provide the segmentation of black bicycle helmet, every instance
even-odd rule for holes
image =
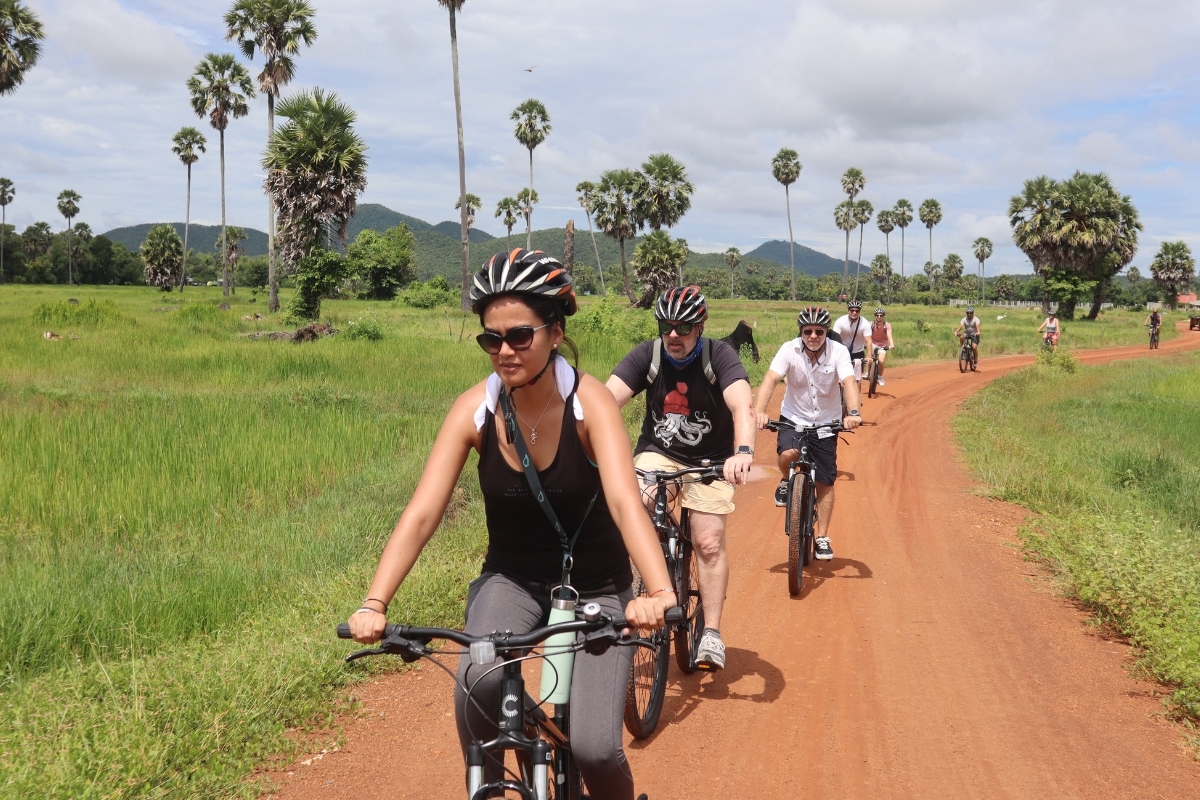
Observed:
[[[698,323],[707,319],[707,304],[699,286],[692,285],[673,288],[660,295],[655,307],[655,318],[661,321]]]
[[[854,299],[847,302],[847,310],[857,310],[861,311],[862,307],[862,302],[856,299]]]
[[[509,253],[498,253],[491,257],[474,276],[469,293],[473,312],[478,314],[490,301],[501,295],[510,294],[527,294],[554,298],[559,301],[564,316],[574,315],[578,307],[571,276],[567,273],[561,262],[541,251],[517,248]]]
[[[886,315],[886,313],[885,309],[881,307],[877,307],[874,312],[874,315]]]
[[[832,323],[831,317],[829,313],[825,308],[816,306],[810,306],[803,309],[797,317],[797,322],[798,326],[802,327],[806,325],[817,325],[829,329]]]
[[[967,314],[973,314],[975,311],[974,307],[968,306],[965,310],[966,315]]]

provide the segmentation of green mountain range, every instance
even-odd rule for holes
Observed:
[[[351,241],[364,229],[384,231],[403,222],[414,233],[418,273],[423,280],[441,274],[454,285],[459,281],[461,272],[461,251],[458,222],[449,221],[433,224],[374,203],[360,205],[346,228]],[[584,218],[575,235],[575,259],[577,264],[595,267],[597,250],[606,275],[618,276],[620,272],[620,252],[618,242],[600,233],[596,234],[594,247]],[[507,236],[497,237],[475,227],[470,232],[470,266],[475,269],[494,253],[525,245],[525,232],[519,226],[513,230],[510,243]],[[769,241],[742,256],[741,271],[753,265],[762,273],[790,265],[787,242]],[[795,250],[797,272],[817,276],[841,271],[843,262],[797,243]],[[532,246],[560,259],[563,255],[565,228],[533,230]],[[112,229],[103,235],[115,242],[120,242],[133,252],[139,249],[153,223]],[[215,252],[221,226],[195,225],[190,227],[189,246],[196,251]],[[249,238],[243,245],[247,256],[267,255],[267,235],[258,229],[244,228]],[[688,263],[691,267],[726,269],[723,253],[690,253]],[[634,247],[641,239],[626,241],[626,258],[631,260]],[[182,237],[183,223],[171,223]]]

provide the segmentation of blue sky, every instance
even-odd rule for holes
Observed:
[[[1029,271],[1028,263],[1012,244],[1004,212],[1009,198],[1036,174],[1068,177],[1075,169],[1106,171],[1140,209],[1146,229],[1135,265],[1146,266],[1161,240],[1183,239],[1200,248],[1195,185],[1200,177],[1200,4],[1186,2],[871,0],[787,2],[687,0],[469,0],[458,18],[469,189],[485,200],[478,226],[502,234],[490,212],[499,198],[516,193],[528,179],[527,153],[513,138],[508,113],[529,96],[543,100],[551,113],[554,132],[535,153],[536,227],[585,222],[573,186],[610,168],[639,165],[651,152],[669,152],[685,163],[697,188],[692,210],[675,231],[696,250],[751,249],[766,239],[787,237],[783,190],[770,176],[769,161],[779,146],[796,148],[805,167],[791,194],[796,240],[840,258],[844,240],[832,221],[832,208],[842,197],[837,177],[850,165],[866,171],[868,198],[878,210],[905,196],[916,205],[929,196],[941,201],[946,217],[934,231],[934,259],[956,251],[970,263],[970,243],[983,234],[997,245],[988,273]],[[212,145],[194,169],[193,221],[220,223],[217,135],[191,113],[183,83],[205,52],[235,52],[222,38],[225,0],[25,0],[46,23],[45,56],[15,95],[0,98],[0,174],[17,183],[7,219],[19,228],[42,218],[61,228],[54,197],[66,187],[83,194],[81,219],[99,232],[122,224],[183,219],[185,170],[170,152],[170,137],[184,124],[202,128]],[[457,169],[447,14],[434,0],[314,0],[319,38],[300,58],[294,89],[318,86],[339,93],[359,114],[358,130],[370,148],[369,186],[360,202],[376,202],[433,222],[456,217]],[[229,223],[265,229],[266,206],[258,161],[266,138],[265,99],[226,131]],[[910,268],[928,259],[928,233],[917,223],[908,230],[905,259]],[[884,238],[872,224],[867,230],[864,258],[884,250]],[[899,262],[897,235],[892,234],[891,255]]]

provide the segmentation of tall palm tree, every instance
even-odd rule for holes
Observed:
[[[183,254],[179,288],[182,294],[186,280],[190,218],[190,199],[192,166],[199,158],[199,153],[206,153],[206,138],[195,127],[185,126],[178,131],[173,138],[172,152],[176,154],[187,168],[187,186],[185,218],[185,231],[183,241]]]
[[[929,231],[929,259],[928,263],[933,263],[932,248],[932,233],[933,227],[941,221],[943,216],[942,209],[939,202],[935,199],[930,198],[923,201],[920,206],[918,213],[920,221],[926,226]]]
[[[848,260],[850,233],[857,225],[855,214],[856,206],[853,200],[848,199],[835,206],[834,213],[834,220],[837,227],[846,233],[846,242],[844,266],[839,294],[839,298],[846,297],[846,286],[848,279]]]
[[[643,190],[642,184],[644,177],[632,169],[617,169],[604,172],[592,196],[592,207],[597,226],[605,233],[619,242],[624,290],[631,304],[635,304],[638,299],[634,294],[629,280],[625,244],[627,240],[632,239],[643,226],[645,221],[638,214],[638,200]]]
[[[941,276],[942,272],[941,266],[931,261],[927,261],[924,266],[923,269],[929,280],[930,287],[929,300],[929,305],[932,306],[938,280]]]
[[[847,169],[839,181],[843,191],[847,196],[848,202],[852,214],[855,207],[855,200],[857,196],[866,186],[866,177],[860,168],[852,167]],[[848,260],[849,236],[854,227],[844,228],[846,232],[846,249],[842,285],[842,295],[847,294],[848,274]]]
[[[790,210],[790,185],[798,179],[802,168],[797,152],[789,148],[781,148],[772,160],[772,173],[776,180],[784,186],[788,225],[791,268],[791,301],[796,302],[795,288],[794,239]]]
[[[71,243],[72,227],[72,220],[80,211],[78,204],[83,198],[75,191],[67,189],[59,194],[57,200],[57,208],[67,221],[68,247],[68,285],[73,285],[72,247]]]
[[[517,221],[517,215],[521,213],[521,208],[519,203],[515,198],[509,197],[505,197],[498,202],[495,210],[494,217],[501,218],[502,224],[507,228],[507,248],[510,253],[512,249],[511,242],[511,232]]]
[[[227,245],[225,168],[225,132],[230,120],[247,116],[249,112],[247,99],[254,96],[255,90],[248,71],[230,54],[219,54],[209,53],[197,66],[194,74],[187,82],[192,108],[200,118],[207,116],[212,127],[220,132],[220,169],[221,177],[222,257],[223,295],[229,295],[229,269],[226,257]]]
[[[890,285],[890,281],[892,273],[892,269],[890,257],[885,254],[877,254],[873,259],[871,263],[870,274],[870,279],[880,287],[880,302],[883,302],[886,296],[889,303],[891,298],[887,296],[887,291]]]
[[[513,134],[519,142],[528,149],[530,170],[529,194],[536,201],[537,196],[533,186],[533,152],[536,147],[543,143],[551,131],[550,118],[546,108],[542,102],[534,98],[530,98],[518,106],[510,115],[510,119],[517,123]],[[526,207],[527,231],[527,249],[531,249],[531,223],[532,203],[528,203]]]
[[[871,221],[874,211],[872,204],[868,200],[857,201],[854,205],[854,218],[860,230],[860,244],[856,266],[856,277],[853,297],[857,299],[860,277],[863,241],[866,225]]]
[[[258,48],[264,57],[264,68],[257,77],[259,90],[267,96],[268,126],[268,146],[275,130],[275,102],[283,87],[290,83],[295,74],[294,57],[299,54],[301,46],[310,46],[318,36],[312,20],[315,11],[307,0],[236,0],[225,16],[226,39],[238,41],[244,56],[250,61]],[[275,259],[275,215],[271,198],[268,193],[268,266],[269,310],[273,312],[279,309]]]
[[[734,276],[741,261],[741,255],[740,250],[736,247],[729,247],[724,254],[724,259],[731,272],[730,297],[732,300],[734,296]]]
[[[0,0],[0,96],[13,93],[23,81],[26,74],[36,63],[41,53],[41,41],[44,37],[43,26],[34,13],[17,0]]]
[[[448,9],[450,29],[453,79],[458,143],[459,177],[460,188],[461,263],[460,307],[464,312],[470,309],[469,294],[469,230],[467,224],[465,165],[465,154],[457,40],[456,23],[456,12],[460,11],[467,0],[436,0],[440,5]]]
[[[13,182],[7,178],[0,177],[0,284],[4,279],[4,252],[7,240],[6,207],[14,199],[15,191]]]
[[[643,213],[649,226],[655,230],[673,227],[690,208],[694,185],[688,181],[685,166],[667,153],[652,154],[642,165],[641,170],[646,179],[642,199]]]
[[[985,262],[993,255],[993,244],[987,237],[978,237],[973,244],[973,252],[979,264],[979,274],[980,292],[979,299],[980,305],[986,304],[986,275]]]
[[[520,206],[522,215],[525,217],[527,229],[527,245],[526,250],[531,249],[531,217],[533,210],[533,206],[539,202],[539,198],[537,192],[531,188],[527,187],[519,191],[516,198]]]
[[[876,215],[876,223],[879,230],[885,234],[885,254],[887,255],[890,265],[890,234],[895,228],[895,221],[892,209],[881,209]]]
[[[601,288],[601,295],[606,296],[602,265],[592,222],[592,196],[596,189],[596,185],[589,181],[584,181],[577,184],[576,189],[579,203],[584,210],[589,222],[589,229],[597,261],[597,267]]]
[[[240,258],[246,252],[240,243],[248,238],[243,227],[237,226],[229,226],[226,258],[230,264],[230,287],[231,293],[236,294],[236,266]]]
[[[901,198],[896,203],[891,212],[892,223],[901,230],[902,241],[901,248],[901,271],[902,293],[902,304],[906,304],[905,259],[905,231],[907,227],[913,220],[913,206],[908,200]]]
[[[303,91],[281,101],[276,112],[287,120],[276,132],[262,161],[267,173],[264,186],[273,197],[279,220],[278,241],[279,253],[284,263],[294,265],[310,254],[313,246],[327,244],[333,233],[344,240],[348,222],[356,211],[358,195],[366,188],[366,146],[352,128],[357,115],[333,93],[316,88],[310,92]]]

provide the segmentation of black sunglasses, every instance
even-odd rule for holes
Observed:
[[[680,337],[690,335],[696,323],[688,322],[673,322],[659,320],[658,323],[658,328],[661,335],[666,336],[674,329]]]
[[[804,336],[818,336],[822,337],[826,335],[826,330],[823,328],[810,328],[808,329],[802,329],[801,333]]]
[[[521,326],[511,328],[503,335],[488,331],[483,332],[476,337],[477,344],[490,355],[499,355],[503,344],[507,343],[513,351],[523,351],[529,349],[532,345],[536,331],[548,327],[554,323],[548,323],[537,327]]]

